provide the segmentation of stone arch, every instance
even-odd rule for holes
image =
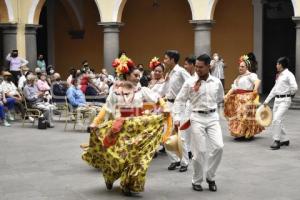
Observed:
[[[14,20],[13,5],[12,7],[11,1],[7,0],[0,0],[0,22],[13,22]]]
[[[75,30],[82,30],[84,25],[84,22],[81,14],[77,6],[76,7],[76,2],[71,0],[64,0],[60,1],[64,7],[71,21],[72,27]],[[29,10],[28,20],[28,24],[38,24],[39,22],[40,15],[43,7],[46,2],[46,0],[33,0],[31,6]]]
[[[121,22],[122,18],[122,16],[125,5],[127,1],[128,0],[116,0],[113,6],[113,15],[112,17],[113,21],[120,22]],[[187,0],[191,10],[192,15],[192,19],[195,19],[195,10],[193,6],[193,1],[191,0]]]

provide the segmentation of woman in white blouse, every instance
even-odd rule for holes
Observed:
[[[152,70],[153,74],[153,78],[150,82],[148,87],[150,88],[153,93],[157,94],[161,97],[165,96],[164,85],[165,87],[164,71],[165,69],[162,63],[160,62],[159,61],[156,57],[152,59],[149,66]]]
[[[224,98],[225,102],[224,113],[228,120],[229,124],[229,128],[231,135],[238,139],[252,139],[254,135],[260,133],[264,128],[256,123],[255,116],[258,101],[257,100],[258,96],[257,92],[261,81],[260,81],[255,73],[251,73],[249,70],[251,67],[251,62],[248,56],[245,55],[240,58],[239,71],[239,75],[234,81],[231,88]]]
[[[90,143],[83,155],[83,159],[93,166],[101,169],[106,183],[107,189],[111,190],[115,181],[121,177],[120,183],[122,190],[125,195],[130,195],[134,192],[142,192],[144,188],[146,173],[155,151],[161,140],[164,127],[165,117],[162,113],[156,114],[145,113],[143,107],[144,102],[151,102],[155,104],[159,102],[164,105],[163,101],[147,87],[139,87],[139,82],[141,75],[140,71],[134,65],[130,59],[124,55],[114,61],[114,66],[118,75],[123,77],[125,80],[116,82],[109,94],[105,106],[94,120],[90,127],[92,131],[90,138]],[[112,120],[102,122],[103,119],[107,118],[112,115]]]

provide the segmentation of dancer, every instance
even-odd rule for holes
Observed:
[[[192,78],[185,82],[175,101],[174,108],[175,120],[186,108],[186,102],[190,100],[190,106],[192,109],[192,113],[190,117],[191,131],[191,146],[193,157],[193,170],[192,186],[195,191],[203,191],[201,184],[203,180],[205,166],[207,166],[206,175],[206,182],[208,183],[210,191],[217,191],[217,187],[215,181],[215,174],[221,160],[224,146],[223,141],[218,112],[217,113],[218,103],[223,102],[224,92],[223,87],[221,82],[218,78],[214,77],[209,74],[211,58],[205,53],[197,58],[195,69],[198,76]],[[174,125],[180,126],[180,121],[176,120]],[[209,153],[206,149],[208,142],[210,144]]]
[[[153,102],[154,104],[158,102],[164,107],[165,103],[157,95],[153,94],[149,88],[138,86],[140,75],[140,71],[134,65],[130,59],[123,55],[120,59],[116,59],[113,64],[117,72],[124,80],[113,86],[105,105],[93,122],[90,126],[91,130],[90,141],[89,145],[84,152],[82,158],[94,167],[100,168],[103,174],[107,188],[111,190],[115,181],[121,177],[120,185],[125,196],[129,196],[136,192],[142,192],[144,189],[146,174],[148,168],[156,149],[161,142],[165,119],[165,114],[154,114],[143,111],[143,102]],[[112,120],[103,121],[104,118],[109,119],[109,116],[112,116]]]
[[[255,119],[255,115],[258,103],[258,96],[257,92],[260,84],[260,81],[255,73],[251,73],[249,70],[251,67],[251,63],[248,56],[244,55],[245,56],[241,56],[239,66],[239,76],[235,79],[231,89],[229,91],[225,96],[224,108],[224,112],[225,116],[228,120],[229,124],[229,129],[231,134],[236,140],[253,139],[253,136],[261,132],[264,128],[258,124]]]
[[[291,104],[291,99],[295,94],[298,88],[296,80],[294,75],[288,70],[289,64],[289,59],[286,57],[282,57],[277,60],[276,68],[278,73],[276,77],[276,82],[270,93],[266,99],[264,103],[265,107],[269,103],[271,99],[275,97],[275,100],[273,108],[273,120],[271,130],[273,137],[274,143],[269,147],[273,150],[279,150],[282,145],[289,146],[290,142],[287,135],[282,122],[284,119],[286,113]]]
[[[165,52],[164,63],[166,67],[166,71],[168,72],[166,76],[166,87],[165,85],[166,91],[165,89],[168,106],[168,107],[171,111],[172,112],[173,105],[175,101],[175,99],[185,81],[189,79],[191,77],[189,73],[183,68],[178,64],[180,56],[179,52],[175,50],[169,50]],[[167,151],[167,153],[171,161],[171,163],[168,168],[168,170],[174,170],[178,167],[180,166],[179,170],[183,172],[187,170],[189,162],[188,151],[188,150],[184,144],[183,146],[183,156],[181,160],[176,154],[172,153],[174,152]],[[183,136],[182,139],[183,143],[186,143],[185,139]],[[181,116],[178,116],[181,118],[177,120],[183,120]]]

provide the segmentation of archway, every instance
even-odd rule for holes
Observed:
[[[288,0],[265,0],[263,6],[263,25],[264,23],[263,37],[263,92],[268,93],[273,86],[275,82],[276,72],[276,62],[279,57],[286,56],[290,57],[291,66],[290,70],[295,74],[295,58],[296,38],[296,34],[295,25],[292,19],[294,15],[294,10],[293,6],[292,1]]]
[[[66,77],[69,69],[75,67],[79,68],[83,60],[88,60],[92,67],[99,71],[103,59],[101,54],[103,41],[103,36],[101,27],[97,26],[97,23],[100,18],[97,6],[94,0],[89,0],[81,1],[76,5],[80,11],[79,16],[69,14],[66,9],[66,5],[70,7],[67,9],[74,9],[69,5],[64,3],[64,0],[60,1],[46,1],[41,10],[37,24],[40,24],[44,27],[38,29],[37,40],[38,53],[45,53],[49,59],[48,65],[54,65],[57,71]],[[75,27],[73,21],[79,21]],[[82,19],[81,22],[76,19]]]
[[[151,58],[154,56],[162,57],[164,53],[167,49],[177,49],[181,54],[181,62],[185,56],[193,54],[194,50],[194,34],[192,26],[189,22],[192,18],[191,10],[188,1],[176,0],[168,0],[160,1],[146,0],[142,1],[138,0],[127,0],[122,17],[122,21],[125,25],[121,28],[120,39],[120,49],[125,51],[135,62],[143,64],[147,66]]]
[[[221,0],[215,6],[215,10],[211,10],[214,15],[214,20],[217,22],[213,25],[212,32],[212,53],[216,52],[220,54],[224,60],[226,64],[225,73],[225,89],[228,90],[238,73],[238,60],[241,55],[253,51],[253,15],[252,0]]]

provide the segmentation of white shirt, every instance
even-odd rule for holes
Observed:
[[[201,80],[201,84],[199,90],[197,91],[194,90],[194,87],[198,79],[198,78],[193,77],[186,81],[183,86],[175,100],[173,111],[175,115],[174,118],[176,120],[180,119],[180,115],[185,111],[186,107],[186,102],[189,101],[190,103],[190,107],[192,111],[207,111],[217,109],[219,103],[223,101],[224,96],[224,92],[223,87],[221,81],[217,78],[213,76],[209,75],[206,81]]]
[[[298,89],[297,83],[294,75],[288,69],[284,69],[279,75],[275,83],[275,84],[267,98],[266,97],[265,103],[269,103],[269,101],[277,95],[295,94]]]
[[[26,82],[26,78],[25,75],[23,75],[19,78],[18,83],[18,88],[21,92],[22,91],[24,87]]]
[[[28,63],[28,61],[20,57],[14,57],[16,58],[11,57],[11,54],[8,54],[6,58],[6,60],[10,62],[10,71],[20,71],[20,67],[23,66],[27,65]]]
[[[257,74],[249,72],[244,75],[237,76],[239,77],[235,79],[233,84],[232,85],[232,89],[237,90],[235,89],[249,90],[253,90],[255,85],[255,81],[258,80]]]
[[[189,79],[191,77],[189,73],[183,68],[181,67],[177,64],[169,74],[169,80],[166,80],[165,88],[166,94],[167,99],[175,99],[185,81]]]
[[[160,96],[161,97],[165,96],[164,85],[165,87],[165,81],[161,81],[161,82],[156,83],[152,85],[148,84],[150,85],[148,86],[152,92]]]
[[[18,94],[18,92],[17,88],[13,82],[8,82],[4,80],[1,85],[2,89],[3,89],[4,93],[11,93],[13,95]]]
[[[127,95],[118,94],[115,90],[111,90],[111,91],[107,98],[106,103],[106,107],[107,111],[111,113],[115,116],[116,114],[116,108],[118,107],[131,108],[142,108],[144,102],[150,102],[157,103],[159,98],[159,96],[158,95],[153,93],[149,88],[145,87],[136,87],[138,88],[134,95],[131,93]]]

